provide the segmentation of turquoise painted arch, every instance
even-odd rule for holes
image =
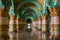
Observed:
[[[49,9],[55,7],[57,5],[57,1],[54,2],[54,0],[47,0],[46,3],[46,5]]]
[[[20,15],[24,15],[27,10],[30,9],[33,11],[34,11],[34,12],[37,18],[38,16],[39,18],[40,14],[34,7],[27,7],[23,9],[22,9],[21,13],[23,14]],[[32,14],[33,14],[33,13],[32,12]]]
[[[26,15],[25,21],[27,21],[27,19],[31,19],[33,22],[34,18],[30,16],[27,17]]]
[[[30,16],[34,18],[35,20],[37,18],[34,14],[30,13],[30,14],[25,13],[28,14],[23,16],[24,20],[25,18]]]
[[[41,11],[40,12],[42,11],[42,6],[37,2],[32,0],[32,1],[27,0],[29,1],[24,1],[19,4],[16,9],[16,12],[18,12],[22,5],[26,4],[27,3],[31,3],[36,5]]]
[[[37,18],[36,15],[35,15],[31,12],[27,13],[24,15],[24,17],[29,15],[30,17],[30,15],[36,18]]]

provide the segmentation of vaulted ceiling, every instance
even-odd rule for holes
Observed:
[[[44,1],[45,0],[17,0],[19,1],[15,0],[14,0],[15,8],[15,9],[17,12],[15,13],[19,12],[19,14],[17,14],[21,17],[19,18],[24,18],[22,19],[26,20],[30,18],[32,20],[33,20],[40,17],[41,10],[43,9]]]
[[[5,8],[10,9],[11,4],[12,5],[12,3],[11,2],[13,1],[14,4],[14,12],[18,18],[18,17],[24,20],[27,20],[28,19],[34,20],[41,17],[42,14],[50,14],[47,12],[47,6],[49,9],[50,7],[54,7],[57,4],[59,5],[59,3],[60,1],[57,1],[57,0],[2,0],[2,2],[5,5]],[[47,2],[47,5],[46,5],[46,2]],[[45,1],[47,1],[45,2]],[[57,2],[58,2],[58,3]]]

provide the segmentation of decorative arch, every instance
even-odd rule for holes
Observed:
[[[33,14],[29,15],[24,15],[24,18],[27,17],[31,16],[32,17],[35,19],[38,18]]]
[[[23,9],[22,8],[21,14],[22,12],[21,16],[22,15],[29,9],[30,9],[35,12],[36,17],[39,17],[40,15],[36,9],[32,7],[27,7]]]
[[[27,19],[31,19],[33,22],[34,18],[30,16],[29,16],[25,18],[25,22]]]
[[[24,1],[18,5],[16,10],[18,13],[19,9],[20,7],[21,9],[21,6],[27,3],[31,3],[35,4],[42,12],[42,7],[38,2],[31,0],[33,1],[31,1],[27,0],[29,1]]]
[[[55,7],[57,4],[57,0],[56,1],[52,0],[47,0],[46,3],[46,5],[49,9]]]
[[[11,0],[11,5],[9,9],[9,13],[10,17],[11,15],[15,15],[14,8],[14,2],[15,1]]]
[[[31,12],[27,13],[25,13],[24,16],[31,15],[36,16]]]

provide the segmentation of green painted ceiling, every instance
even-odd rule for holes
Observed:
[[[19,6],[18,4],[16,11],[21,15],[19,16],[25,20],[28,18],[32,18],[31,17],[34,19],[40,17],[40,12],[42,11],[38,12],[33,6],[28,7],[30,6],[27,6],[21,9],[23,10],[19,11],[23,4],[24,5],[30,3],[35,4],[33,5],[38,7],[36,8],[40,8],[38,9],[42,10],[42,6],[37,2],[34,0],[29,0],[31,1],[27,0],[22,1],[24,2],[19,3]]]
[[[12,15],[12,14],[16,14],[17,17],[22,18],[23,20],[27,20],[29,17],[31,20],[35,20],[37,18],[41,17],[43,14],[47,14],[48,15],[49,14],[47,10],[47,7],[50,8],[52,7],[60,6],[60,0],[54,1],[54,0],[45,0],[46,2],[45,2],[45,9],[44,10],[42,9],[42,5],[40,4],[36,0],[2,0],[2,3],[4,5],[5,8],[10,9],[10,7],[12,7],[11,11],[8,13]],[[37,7],[40,10],[38,13]],[[12,4],[12,1],[13,1],[13,4]],[[1,4],[1,2],[0,3]],[[0,5],[0,6],[2,6]],[[13,6],[13,5],[15,5]],[[34,6],[36,6],[34,7]],[[36,8],[35,7],[36,7]]]

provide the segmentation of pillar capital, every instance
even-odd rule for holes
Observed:
[[[49,10],[50,12],[50,16],[54,16],[53,8],[51,8]]]
[[[41,20],[43,18],[38,18],[38,20]]]
[[[51,11],[49,12],[53,12],[53,8],[48,9]]]
[[[11,19],[13,19],[14,20],[16,16],[15,15],[11,15],[10,18]]]
[[[42,19],[46,19],[47,17],[47,15],[43,14],[42,17]]]
[[[54,9],[53,7],[54,16],[59,16],[60,7],[59,9],[59,7],[55,7]]]

